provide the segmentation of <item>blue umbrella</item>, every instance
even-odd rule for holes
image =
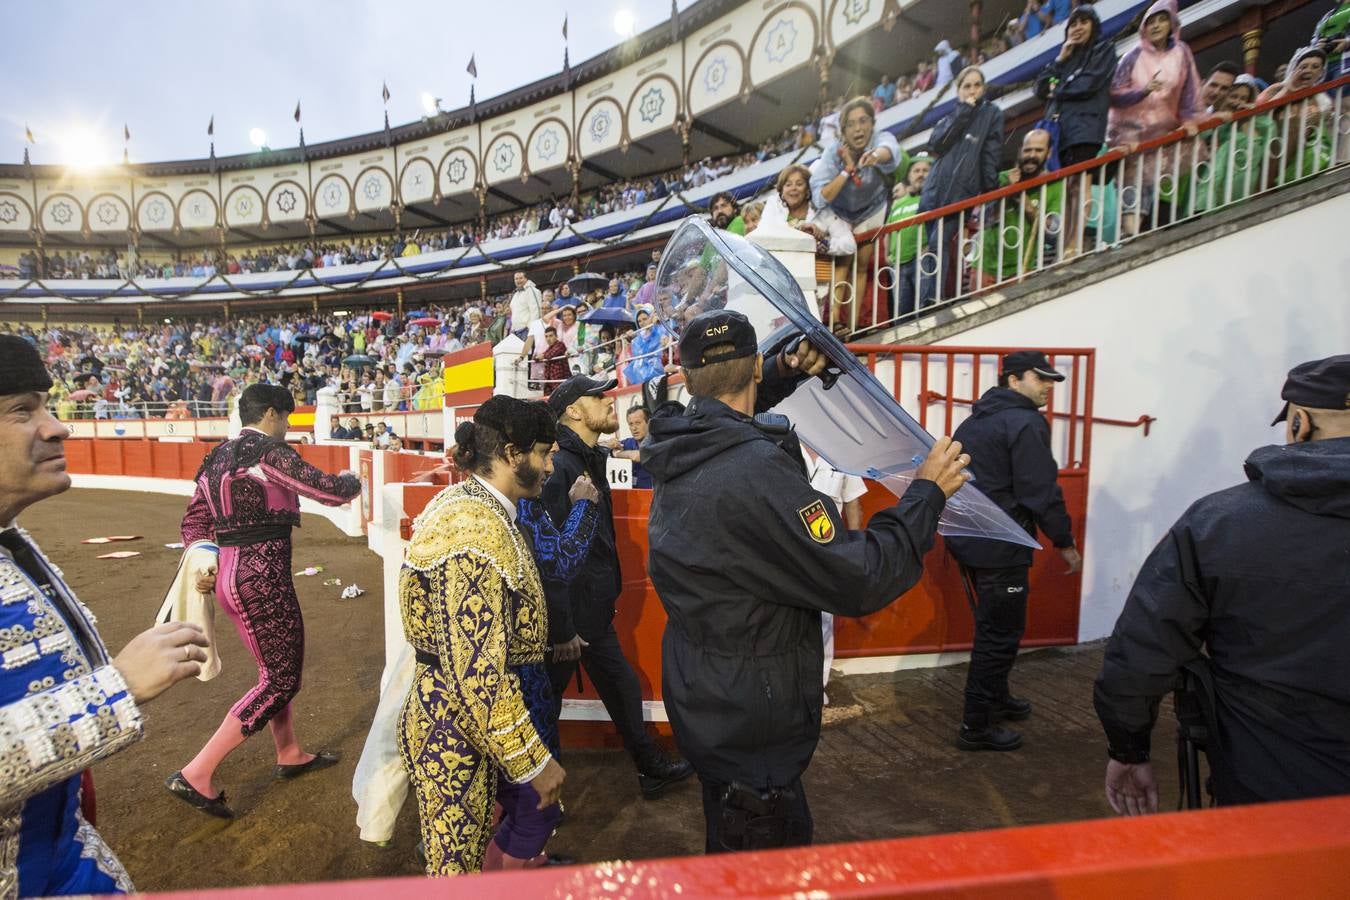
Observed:
[[[605,325],[636,325],[634,314],[623,308],[611,307],[601,307],[589,311],[580,317],[580,321]]]
[[[571,286],[572,292],[575,296],[584,296],[596,290],[606,290],[610,280],[603,275],[588,272],[575,275],[566,282]]]

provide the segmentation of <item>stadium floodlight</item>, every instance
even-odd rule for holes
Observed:
[[[420,101],[425,115],[430,116],[436,115],[439,111],[440,105],[440,99],[427,91],[423,91],[420,96]]]
[[[255,127],[250,129],[248,136],[251,144],[256,147],[261,148],[266,144],[267,137],[265,132],[261,128]]]
[[[626,9],[621,9],[615,13],[613,20],[613,25],[614,29],[618,35],[625,38],[632,37],[635,33],[636,21],[634,13],[630,10]]]

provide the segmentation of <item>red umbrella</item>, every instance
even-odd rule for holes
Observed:
[[[428,327],[435,327],[441,324],[440,320],[432,317],[423,317],[410,320],[410,324],[412,325]]]
[[[381,321],[387,321],[393,318],[391,313],[384,311],[376,311],[371,314],[371,318]]]

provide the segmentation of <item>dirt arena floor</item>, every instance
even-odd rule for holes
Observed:
[[[350,782],[376,703],[383,654],[380,558],[321,519],[309,516],[296,535],[295,569],[323,564],[322,576],[296,578],[308,633],[304,688],[296,704],[296,731],[309,749],[334,749],[343,755],[339,766],[289,783],[272,779],[272,740],[261,733],[233,755],[217,776],[238,816],[231,823],[205,817],[168,795],[161,782],[194,755],[232,703],[253,683],[257,670],[225,617],[218,618],[223,673],[209,683],[185,682],[146,707],[146,740],[95,767],[100,829],[142,891],[199,888],[415,874],[416,821],[412,803],[406,805],[390,848],[381,849],[358,840]],[[953,747],[965,666],[832,679],[822,741],[805,780],[820,843],[928,834],[1109,816],[1103,796],[1104,742],[1091,708],[1091,681],[1101,661],[1101,644],[1024,654],[1014,675],[1014,689],[1036,703],[1036,715],[1021,725],[1026,745],[1016,754],[962,753]],[[177,540],[183,497],[77,489],[37,505],[21,518],[99,619],[102,634],[113,652],[152,621],[180,555],[162,545]],[[702,816],[697,782],[682,784],[657,801],[640,800],[633,770],[621,750],[566,753],[568,817],[549,847],[586,862],[694,854],[702,849]],[[1171,712],[1165,706],[1154,740],[1165,806],[1177,798]],[[368,590],[358,599],[345,601],[324,580],[333,576]],[[82,545],[83,537],[139,533],[143,540],[117,545]],[[127,560],[97,560],[108,549],[138,549],[143,555]]]

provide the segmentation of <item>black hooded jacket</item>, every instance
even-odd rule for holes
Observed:
[[[1008,388],[992,387],[972,406],[972,414],[958,427],[953,437],[971,457],[970,469],[976,486],[1034,537],[1038,526],[1055,547],[1073,547],[1071,524],[1057,479],[1058,468],[1050,449],[1050,429],[1043,415],[1031,400]],[[1007,568],[1032,565],[1032,549],[1006,542],[975,538],[947,538],[946,545],[959,562],[975,568]]]
[[[1270,801],[1350,793],[1350,538],[1350,437],[1256,449],[1245,463],[1249,482],[1203,497],[1182,515],[1144,563],[1109,641],[1093,696],[1113,754],[1129,762],[1146,758],[1160,699],[1172,689],[1178,668],[1206,653],[1214,677],[1220,745],[1227,775],[1215,781],[1220,803]]]
[[[1075,9],[1075,15],[1089,17],[1092,21],[1092,33],[1085,44],[1076,48],[1065,61],[1052,60],[1039,75],[1035,88],[1036,96],[1047,102],[1046,117],[1058,115],[1060,131],[1059,145],[1060,149],[1082,144],[1101,145],[1105,138],[1110,101],[1110,87],[1117,64],[1117,55],[1111,41],[1102,37],[1102,26],[1095,10],[1086,4]]]
[[[582,569],[570,584],[546,580],[544,586],[549,612],[549,640],[551,644],[566,643],[578,634],[589,642],[604,633],[615,613],[615,604],[622,590],[622,579],[616,546],[611,495],[606,470],[608,450],[602,447],[589,447],[568,427],[560,424],[556,432],[559,450],[553,457],[554,470],[544,487],[541,500],[555,527],[561,529],[567,520],[572,506],[568,491],[583,471],[587,472],[599,493],[596,525],[589,555]]]
[[[684,414],[654,418],[641,460],[656,482],[649,521],[649,574],[669,617],[662,645],[663,697],[678,746],[704,778],[766,789],[791,785],[807,767],[819,738],[823,658],[820,611],[855,617],[879,610],[919,581],[924,553],[932,546],[945,497],[933,481],[916,481],[896,505],[876,514],[866,530],[847,531],[831,498],[812,489],[800,461],[751,419],[716,400],[696,397]],[[757,406],[765,409],[785,393],[766,379]]]

